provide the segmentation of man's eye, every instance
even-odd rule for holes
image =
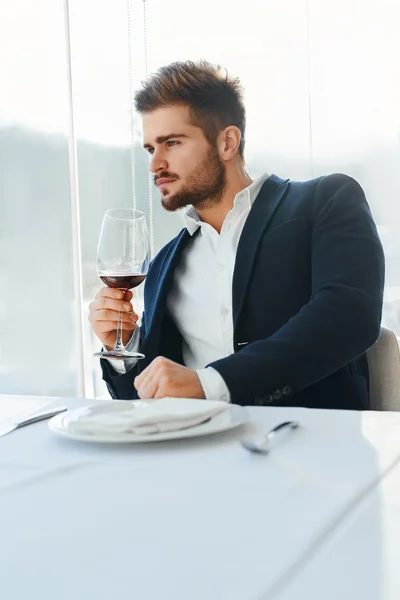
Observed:
[[[170,140],[167,142],[168,147],[169,146],[173,146],[178,144],[179,143],[178,141]]]
[[[148,148],[147,150],[150,155],[152,155],[154,152],[154,148]]]

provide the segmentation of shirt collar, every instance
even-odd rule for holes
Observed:
[[[243,211],[246,207],[251,208],[259,193],[263,184],[268,179],[269,174],[265,173],[257,178],[248,186],[242,190],[235,196],[234,203],[234,209],[239,208],[240,207]],[[190,235],[193,236],[197,229],[202,226],[202,222],[197,212],[193,206],[190,206],[183,214],[184,223]]]

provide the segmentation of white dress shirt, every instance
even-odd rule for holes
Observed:
[[[192,237],[199,227],[201,231],[189,242],[183,253],[179,264],[175,271],[172,288],[167,299],[167,310],[182,336],[183,342],[183,362],[188,368],[196,370],[203,388],[206,398],[230,401],[230,393],[221,375],[211,367],[205,368],[206,364],[226,357],[233,353],[232,281],[238,244],[245,222],[253,204],[263,184],[270,175],[264,174],[236,195],[233,208],[226,216],[219,234],[213,227],[202,221],[193,206],[186,210],[184,217],[186,228]],[[120,361],[112,360],[113,368],[122,374],[125,370]]]

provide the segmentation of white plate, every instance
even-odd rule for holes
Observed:
[[[226,410],[216,415],[205,423],[186,429],[146,435],[139,435],[131,433],[121,434],[99,433],[80,433],[70,432],[65,423],[65,413],[58,414],[50,420],[48,424],[50,429],[54,432],[65,437],[75,440],[88,442],[113,443],[137,443],[162,441],[188,438],[212,434],[232,429],[248,421],[249,416],[245,408],[239,405],[229,404]],[[112,401],[113,404],[119,401]]]

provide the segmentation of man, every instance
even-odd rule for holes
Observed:
[[[153,259],[145,285],[145,309],[140,330],[140,348],[146,358],[134,364],[102,360],[103,375],[113,398],[157,398],[167,396],[220,399],[244,405],[287,405],[349,409],[368,409],[368,373],[365,352],[379,336],[384,282],[384,257],[375,226],[362,189],[355,180],[340,173],[304,182],[293,182],[266,174],[253,182],[244,167],[245,113],[240,85],[219,68],[202,61],[177,63],[159,69],[135,95],[136,108],[143,117],[144,148],[152,155],[150,168],[160,192],[162,205],[168,212],[189,206],[184,216],[186,227]],[[103,287],[90,307],[90,320],[95,333],[107,348],[114,345],[118,310],[123,310],[126,339],[135,328],[137,319],[130,302],[133,294]]]

